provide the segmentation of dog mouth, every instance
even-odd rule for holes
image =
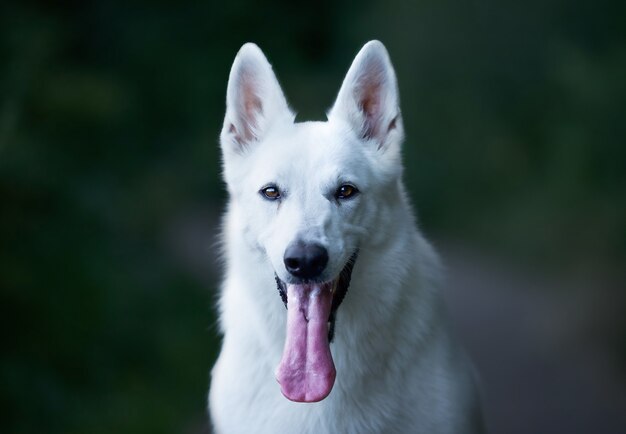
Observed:
[[[323,282],[286,283],[276,276],[276,281],[279,294],[287,310],[287,328],[286,339],[282,357],[276,372],[276,378],[285,397],[296,402],[317,402],[327,397],[334,384],[336,373],[329,344],[333,341],[335,332],[336,314],[347,293],[358,252],[355,251],[335,280]]]

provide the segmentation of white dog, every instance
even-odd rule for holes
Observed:
[[[429,433],[481,433],[480,410],[468,361],[450,336],[439,291],[440,264],[437,255],[418,230],[402,182],[401,147],[404,135],[395,74],[383,43],[371,41],[361,49],[348,72],[327,121],[296,123],[268,61],[256,44],[245,44],[237,54],[229,77],[226,114],[221,137],[225,179],[231,200],[223,223],[226,273],[220,300],[220,326],[224,335],[221,353],[213,370],[209,401],[214,430],[218,433]]]

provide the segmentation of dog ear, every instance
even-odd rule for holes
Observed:
[[[284,118],[293,123],[294,115],[289,109],[281,88],[271,66],[258,46],[252,43],[247,43],[241,47],[232,65],[227,90],[227,105],[225,118],[221,136],[222,148],[224,152],[242,152],[250,145],[262,139],[270,124],[278,119]]]
[[[396,77],[386,49],[380,41],[375,40],[366,43],[355,58],[343,82],[334,105],[328,115],[329,120],[339,119],[348,123],[355,133],[362,139],[371,140],[377,143],[379,149],[386,149],[393,144],[400,144],[403,136],[403,129],[399,106],[399,100]]]

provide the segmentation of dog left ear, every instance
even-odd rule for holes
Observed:
[[[289,109],[281,88],[270,64],[258,46],[252,43],[247,43],[242,46],[235,59],[230,73],[227,91],[227,107],[221,137],[222,148],[224,153],[241,153],[258,141],[262,140],[271,123],[285,119],[292,123],[294,116]]]
[[[393,145],[399,145],[403,137],[403,128],[399,105],[399,100],[396,76],[387,51],[380,41],[375,40],[366,43],[355,58],[343,82],[334,105],[328,115],[329,120],[338,119],[346,121],[360,138],[376,142],[379,149],[384,150]]]

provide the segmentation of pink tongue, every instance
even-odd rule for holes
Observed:
[[[280,384],[283,395],[292,401],[301,402],[317,402],[327,397],[333,386],[336,373],[329,346],[328,337],[328,322],[332,300],[332,295],[328,287],[315,284],[309,285],[287,285],[288,309],[286,341],[281,361],[276,371],[276,379]]]

